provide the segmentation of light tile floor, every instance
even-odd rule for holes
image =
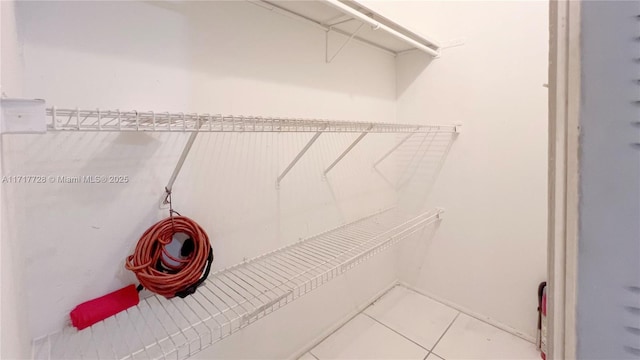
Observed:
[[[460,359],[473,360],[477,359],[538,360],[540,356],[533,344],[518,337],[467,315],[402,286],[396,286],[299,359],[305,360],[346,359],[404,359],[451,360]]]

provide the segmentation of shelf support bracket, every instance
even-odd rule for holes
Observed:
[[[415,135],[415,132],[409,134],[405,137],[379,159],[373,164],[373,168],[376,168],[379,163],[380,163],[393,153],[396,150],[410,138],[414,135]]]
[[[202,122],[198,119],[197,129],[191,133],[189,138],[187,141],[174,170],[165,188],[165,192],[162,197],[160,208],[165,208],[169,203],[169,197],[173,186],[175,182],[194,143],[198,135]]]
[[[326,177],[327,173],[333,168],[351,151],[368,133],[368,131],[362,133],[352,142],[350,146],[345,149],[341,155],[327,168],[323,171],[323,176]],[[368,128],[371,129],[372,127]]]
[[[279,189],[281,181],[309,149],[322,133],[324,131],[317,131],[314,135],[297,155],[285,169],[278,177],[276,181],[276,189]]]
[[[362,28],[365,24],[364,22],[360,24],[360,25],[339,48],[330,58],[329,55],[329,38],[330,30],[332,30],[332,27],[329,27],[329,28],[326,32],[325,57],[326,63],[331,63],[336,56],[341,52],[348,43],[350,43],[357,34]]]

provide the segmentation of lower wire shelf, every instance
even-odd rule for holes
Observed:
[[[215,343],[305,294],[409,236],[420,232],[441,218],[442,210],[429,211],[410,218],[397,209],[389,209],[274,251],[212,274],[196,293],[184,299],[176,298],[169,300],[160,296],[153,296],[142,299],[138,305],[81,331],[68,327],[61,331],[35,340],[33,345],[34,359],[184,359]]]

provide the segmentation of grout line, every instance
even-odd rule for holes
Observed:
[[[370,303],[368,305],[364,306],[360,312],[363,312],[370,307],[374,305],[378,302],[386,295],[391,291],[397,287],[402,286],[401,284],[397,282],[392,286],[390,287],[374,300]]]
[[[460,315],[462,313],[458,311],[458,313],[445,330],[443,334],[440,337],[435,343],[432,348],[431,347],[430,353],[434,353],[433,352],[435,348],[455,322]]]
[[[318,360],[320,360],[315,354],[314,355],[310,349],[308,352],[313,358],[314,358]]]
[[[422,360],[427,360],[427,359],[431,353],[432,352],[428,352],[424,359]]]
[[[532,340],[530,336],[524,334],[515,329],[503,324],[495,322],[490,318],[486,318],[479,314],[474,313],[465,308],[461,308],[459,305],[452,302],[449,302],[423,291],[412,287],[404,282],[400,282],[398,285],[441,304],[453,309],[459,312],[484,323],[535,345],[535,340]]]
[[[364,314],[364,311],[368,308],[373,304],[374,304],[378,301],[385,295],[393,289],[401,285],[397,282],[396,282],[380,295],[372,301],[366,305],[362,307],[362,309],[350,317],[339,326],[314,344],[310,350],[306,351],[311,353],[311,349],[315,348],[318,346],[334,334],[345,326],[356,317],[361,314]],[[313,354],[311,354],[317,359],[319,359]]]
[[[370,318],[376,322],[387,328],[397,334],[401,336],[407,340],[413,343],[428,352],[427,357],[430,351],[426,348],[420,344],[409,338],[404,335],[396,330],[376,319],[370,315],[363,312],[362,314]]]

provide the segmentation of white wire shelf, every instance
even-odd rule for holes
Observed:
[[[380,49],[395,56],[401,53],[412,50],[420,50],[434,57],[438,57],[443,47],[440,43],[431,37],[419,34],[396,22],[379,14],[357,1],[348,0],[291,1],[281,0],[248,0],[253,3],[273,12],[304,22],[329,33],[333,32],[341,34],[348,39],[343,46],[352,40]],[[362,28],[358,25],[368,25]]]
[[[139,305],[81,331],[69,326],[60,332],[43,337],[34,341],[34,359],[184,359],[217,342],[316,288],[387,248],[412,235],[421,232],[426,226],[439,220],[442,210],[426,212],[414,217],[406,217],[399,210],[390,209],[266,254],[212,274],[206,282],[195,294],[184,299],[175,298],[168,300],[160,296],[152,296],[142,300]]]
[[[456,125],[419,125],[329,120],[247,116],[241,116],[158,112],[149,111],[145,112],[135,111],[105,110],[96,109],[91,110],[60,108],[46,108],[47,131],[127,131],[180,132],[353,132],[384,133],[419,133],[439,131],[446,132],[456,132]]]

